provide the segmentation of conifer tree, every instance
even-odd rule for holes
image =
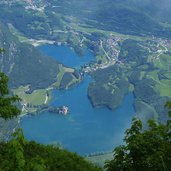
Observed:
[[[10,119],[10,118],[18,116],[20,114],[20,110],[16,107],[16,102],[20,101],[20,98],[16,95],[9,95],[8,82],[8,78],[4,73],[0,72],[0,117],[3,117],[5,119]]]
[[[105,166],[107,171],[170,171],[171,169],[171,102],[169,102],[165,105],[169,108],[169,118],[166,124],[159,124],[152,120],[151,119],[148,123],[149,127],[147,130],[143,131],[141,121],[137,119],[133,119],[132,125],[131,128],[126,131],[125,139],[124,140],[126,144],[127,145],[120,146],[114,149],[114,156],[113,160],[106,162],[106,166]]]

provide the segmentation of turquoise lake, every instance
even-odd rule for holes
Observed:
[[[47,112],[42,112],[35,116],[27,116],[22,119],[21,126],[23,130],[25,137],[29,140],[35,140],[44,144],[59,143],[65,148],[78,153],[82,155],[86,155],[91,153],[111,151],[118,145],[123,144],[124,131],[129,128],[134,113],[133,102],[134,98],[132,93],[129,93],[124,99],[122,103],[116,110],[112,111],[106,108],[93,108],[87,96],[87,89],[89,84],[92,80],[90,76],[86,76],[84,80],[79,84],[75,86],[69,90],[62,90],[64,91],[55,90],[52,92],[53,96],[53,99],[50,105],[55,106],[59,106],[64,105],[68,106],[70,110],[70,114],[67,116],[63,116]],[[49,45],[41,47],[42,51],[53,57],[57,56],[56,59],[62,63],[63,63],[63,60],[59,59],[57,54],[58,54],[59,48],[62,52],[64,47],[56,47],[56,51],[54,46]],[[93,59],[92,53],[88,52],[88,57],[85,53],[84,60],[87,62]],[[76,67],[82,64],[79,63],[80,57],[77,56],[77,62],[75,61],[71,64],[67,66],[70,66],[76,64]],[[68,50],[67,52],[72,54],[74,52],[70,49],[66,47]],[[67,56],[71,56],[68,53]]]

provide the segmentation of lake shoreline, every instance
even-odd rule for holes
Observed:
[[[95,153],[112,151],[114,147],[123,143],[124,130],[128,128],[130,124],[134,113],[133,102],[133,97],[132,93],[127,94],[123,100],[122,104],[114,110],[110,110],[105,107],[96,108],[92,106],[87,94],[88,87],[93,80],[92,76],[85,74],[83,79],[80,83],[73,86],[69,89],[65,90],[53,89],[51,95],[52,99],[48,105],[53,107],[58,106],[67,106],[69,109],[71,114],[66,117],[56,114],[49,113],[47,110],[40,111],[38,115],[34,115],[34,117],[22,117],[21,126],[23,129],[24,134],[27,140],[34,140],[40,143],[47,144],[62,144],[63,148],[79,154],[83,156],[88,155]],[[48,55],[58,60],[58,57],[67,66],[65,62],[69,62],[70,66],[67,67],[78,67],[86,62],[90,62],[94,57],[92,53],[87,53],[88,56],[81,58],[78,56],[71,56],[76,55],[70,48],[66,47],[58,47],[51,45],[41,47],[45,49],[42,51],[48,53]],[[56,56],[56,54],[60,54]]]

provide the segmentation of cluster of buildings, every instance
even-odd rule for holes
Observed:
[[[69,112],[69,108],[66,106],[62,106],[59,110],[59,114],[67,115]]]

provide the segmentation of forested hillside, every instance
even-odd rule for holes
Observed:
[[[149,36],[153,35],[157,37],[163,37],[167,38],[171,37],[171,22],[169,18],[170,14],[170,9],[169,11],[170,3],[168,0],[163,1],[157,0],[157,3],[152,0],[148,1],[126,0],[122,1],[114,0],[104,0],[100,1],[94,0],[90,2],[81,0],[82,1],[70,0],[72,1],[63,0],[47,2],[42,0],[43,1],[32,1],[31,6],[24,1],[17,2],[13,1],[1,5],[1,11],[0,17],[4,22],[13,24],[18,30],[30,37],[48,37],[55,38],[56,30],[67,30],[71,29],[73,25],[71,25],[74,22],[79,23],[80,26],[111,31],[126,34],[144,36]],[[9,10],[12,6],[13,10]],[[70,24],[66,26],[66,22]],[[31,19],[34,15],[34,20]]]
[[[30,90],[32,90],[40,88],[45,88],[47,87],[56,81],[56,77],[58,73],[58,63],[54,60],[46,56],[39,52],[36,48],[31,45],[19,42],[18,38],[11,33],[6,25],[2,23],[0,23],[0,47],[2,47],[6,50],[0,54],[0,71],[1,71],[7,74],[10,78],[10,85],[12,88],[16,87],[30,85]]]

